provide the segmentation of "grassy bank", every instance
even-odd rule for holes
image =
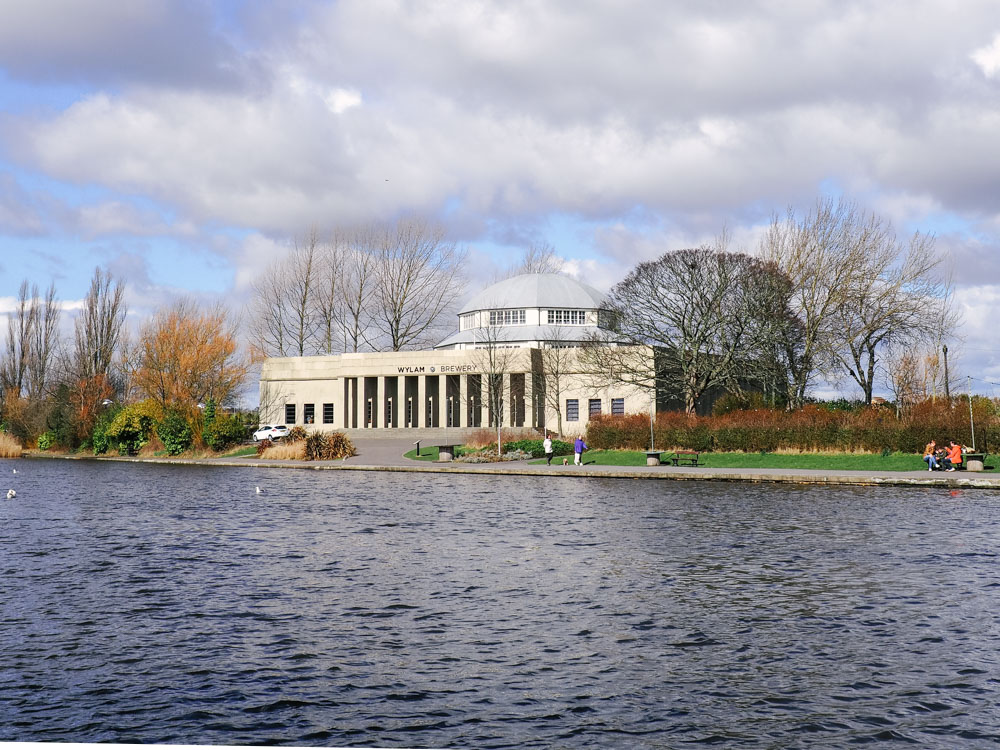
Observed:
[[[795,469],[841,471],[896,472],[926,470],[926,465],[918,455],[908,453],[874,454],[842,453],[752,453],[725,452],[721,453],[702,453],[699,460],[701,466],[709,468],[737,468]],[[643,451],[616,451],[594,450],[584,453],[584,463],[605,466],[646,466],[646,457]],[[995,462],[987,461],[988,471]],[[545,461],[533,461],[537,464]]]

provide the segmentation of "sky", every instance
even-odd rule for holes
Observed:
[[[551,244],[570,274],[606,290],[642,260],[710,241],[725,228],[737,249],[751,250],[775,212],[806,211],[822,196],[844,197],[892,222],[899,235],[929,232],[953,273],[961,322],[950,353],[954,370],[976,378],[975,391],[1000,397],[1000,346],[991,335],[1000,309],[1000,4],[996,0],[859,2],[847,0],[464,0],[460,1],[312,0],[0,0],[0,314],[10,309],[22,279],[55,290],[71,316],[98,265],[126,280],[132,324],[181,295],[243,309],[252,280],[308,231],[414,215],[435,219],[470,255],[468,295],[477,291],[530,244]]]

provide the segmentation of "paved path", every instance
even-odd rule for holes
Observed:
[[[402,454],[414,448],[412,440],[396,438],[365,438],[354,441],[359,454],[346,460],[315,462],[259,459],[255,457],[193,460],[189,459],[109,459],[114,460],[145,460],[156,462],[190,463],[294,469],[374,471],[400,471],[424,473],[446,473],[666,480],[692,481],[771,482],[775,483],[841,485],[931,486],[935,487],[1000,489],[1000,475],[964,472],[943,473],[920,470],[909,472],[882,472],[773,469],[733,469],[702,467],[645,466],[625,467],[586,465],[582,466],[562,465],[535,465],[528,462],[510,462],[487,464],[445,463],[417,461],[404,458]]]

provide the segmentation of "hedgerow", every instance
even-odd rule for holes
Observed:
[[[906,415],[898,418],[892,408],[881,406],[846,409],[827,409],[812,403],[797,411],[758,409],[729,412],[714,416],[699,416],[674,412],[657,413],[653,426],[654,448],[666,450],[680,448],[709,451],[771,452],[780,450],[858,452],[896,451],[918,453],[930,439],[943,440],[953,439],[964,444],[972,444],[968,401],[938,399],[913,406]],[[648,415],[602,416],[591,418],[587,432],[587,443],[590,448],[644,450],[650,447],[650,420]],[[981,449],[998,420],[996,407],[989,399],[973,398],[973,417],[976,427],[976,442]]]

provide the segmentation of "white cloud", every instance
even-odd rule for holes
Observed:
[[[971,59],[978,65],[980,69],[987,78],[996,78],[1000,72],[1000,32],[993,39],[992,43],[976,50],[971,55]]]

